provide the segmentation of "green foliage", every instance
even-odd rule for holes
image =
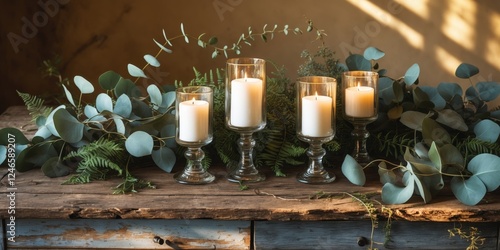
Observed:
[[[480,246],[482,246],[484,243],[486,239],[485,238],[481,236],[481,232],[475,227],[470,227],[468,231],[465,230],[460,227],[456,227],[448,230],[449,234],[449,238],[457,236],[466,241],[469,242],[469,246],[465,249],[468,250],[478,250]]]
[[[374,61],[385,55],[369,47],[364,55],[351,55],[346,62],[349,70],[358,70],[370,63],[371,69],[381,71],[378,92],[380,101],[378,119],[370,128],[375,135],[370,138],[374,155],[382,152],[394,159],[404,158],[405,165],[394,164],[394,168],[388,168],[386,160],[376,160],[364,167],[366,168],[377,161],[381,180],[384,185],[382,189],[382,201],[391,204],[405,203],[415,194],[420,195],[425,203],[429,202],[444,186],[443,178],[450,177],[451,190],[459,201],[468,205],[474,205],[480,202],[486,193],[497,189],[500,184],[500,172],[496,170],[500,164],[499,150],[500,126],[495,111],[488,109],[487,102],[496,99],[500,94],[500,83],[492,82],[480,82],[474,85],[470,78],[478,74],[480,69],[472,65],[464,63],[457,68],[456,77],[471,80],[471,85],[465,92],[457,83],[441,83],[436,87],[425,86],[421,87],[417,86],[420,69],[417,64],[413,64],[402,77],[394,79],[385,75],[386,71],[378,69],[379,65]],[[346,157],[343,166],[347,178],[357,185],[364,176],[364,171],[351,171],[360,167]]]
[[[377,133],[378,134],[372,136],[372,140],[375,141],[375,144],[379,151],[384,153],[386,157],[387,156],[393,156],[404,155],[407,147],[410,147],[414,145],[413,138],[413,134],[407,133],[402,133],[398,134],[396,131],[392,130],[385,133],[381,132]]]
[[[36,96],[25,93],[20,93],[22,92],[17,91],[18,95],[20,96],[24,103],[27,109],[28,110],[33,122],[34,122],[41,117],[46,118],[51,113],[52,109],[53,108],[44,105],[45,101],[42,99]]]
[[[276,176],[286,176],[282,169],[287,166],[294,166],[303,164],[303,157],[306,150],[296,136],[295,121],[296,121],[294,88],[289,79],[285,77],[285,73],[283,69],[279,69],[273,77],[268,78],[267,82],[267,105],[274,108],[267,108],[267,126],[262,130],[254,134],[258,146],[255,149],[255,162],[258,167],[270,167],[274,172]],[[209,151],[215,151],[220,160],[230,168],[234,167],[239,160],[240,156],[236,143],[240,135],[226,128],[225,111],[225,87],[223,70],[213,70],[208,73],[203,74],[194,69],[195,78],[188,85],[209,86],[214,89],[214,129],[214,142],[207,147],[214,147]],[[330,149],[338,149],[338,144],[333,143],[328,145]],[[182,86],[182,83],[176,81],[176,86]]]
[[[72,160],[77,162],[76,174],[71,177],[62,184],[78,184],[87,183],[98,180],[104,180],[108,179],[110,174],[121,176],[125,173],[125,176],[122,183],[115,188],[115,193],[119,193],[136,192],[136,188],[140,188],[144,185],[140,183],[148,183],[132,176],[129,172],[127,167],[128,163],[123,143],[119,143],[102,137],[99,139],[79,148],[77,151],[73,151],[64,157],[64,161]],[[148,187],[154,187],[150,182]]]

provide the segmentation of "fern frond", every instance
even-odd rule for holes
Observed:
[[[16,90],[16,91],[23,101],[27,109],[28,110],[33,122],[37,120],[40,117],[48,117],[48,115],[52,112],[53,108],[45,106],[44,104],[44,100],[36,96],[25,93],[20,92]]]
[[[87,183],[96,180],[101,180],[106,179],[107,175],[111,170],[115,171],[118,175],[122,175],[123,171],[122,167],[124,158],[125,158],[123,145],[114,141],[108,140],[102,136],[101,138],[87,145],[83,146],[76,151],[71,152],[63,158],[66,160],[73,158],[79,160],[78,166],[76,170],[77,175],[72,177],[68,181],[64,182],[68,184],[81,183]]]
[[[406,133],[398,134],[394,131],[390,131],[386,133],[378,133],[374,138],[377,142],[379,146],[379,151],[385,153],[386,156],[390,156],[396,158],[404,154],[407,147],[413,147],[414,145],[412,134]]]
[[[454,138],[454,143],[459,150],[465,157],[467,161],[475,156],[483,153],[487,153],[496,155],[500,155],[500,144],[496,143],[487,142],[476,138],[468,137],[464,139]]]

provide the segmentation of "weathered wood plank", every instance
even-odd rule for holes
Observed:
[[[358,246],[360,236],[370,240],[371,228],[371,221],[334,221],[312,222],[287,222],[255,221],[254,226],[255,233],[254,240],[255,250],[277,249],[367,249],[368,245]],[[498,224],[494,223],[439,223],[394,221],[391,223],[390,240],[386,246],[382,245],[385,241],[384,222],[380,220],[380,226],[376,229],[374,237],[374,247],[381,249],[423,249],[427,250],[464,249],[471,243],[459,237],[450,237],[448,230],[459,227],[468,233],[471,226],[479,228],[481,238],[485,239],[484,243],[480,245],[480,249],[496,249]]]
[[[21,219],[16,221],[16,242],[7,242],[8,249],[44,248],[59,249],[81,248],[100,249],[106,248],[119,249],[235,249],[249,249],[250,243],[251,223],[247,221],[224,221],[202,220],[82,220],[52,220],[30,219]],[[162,245],[153,242],[156,235],[165,241]]]
[[[184,218],[188,219],[205,218],[227,220],[353,220],[366,219],[366,210],[347,196],[329,199],[313,200],[308,198],[319,191],[338,194],[359,192],[373,194],[373,198],[380,201],[381,186],[374,175],[365,187],[358,187],[351,184],[344,178],[337,167],[334,171],[337,175],[337,180],[333,183],[325,185],[309,185],[300,183],[295,180],[295,174],[303,168],[284,169],[289,177],[275,177],[267,171],[268,178],[265,182],[248,184],[250,190],[240,191],[238,185],[225,180],[226,169],[222,166],[214,166],[209,170],[216,175],[216,182],[206,185],[184,185],[176,183],[170,173],[166,173],[151,164],[140,164],[145,166],[133,170],[136,176],[154,182],[158,189],[141,190],[138,194],[111,195],[111,188],[119,183],[121,179],[115,179],[82,185],[60,185],[67,177],[51,179],[43,175],[39,169],[16,174],[16,218],[96,218],[173,219]],[[459,203],[449,190],[443,190],[440,195],[429,204],[424,204],[419,197],[415,197],[408,203],[391,207],[395,212],[395,218],[412,221],[500,222],[500,191],[489,193],[478,206],[466,206]],[[22,124],[29,120],[25,107],[13,107],[0,116],[0,128],[7,118]],[[6,179],[0,181],[0,218],[7,218],[8,203]],[[179,171],[183,166],[179,164],[174,170]]]

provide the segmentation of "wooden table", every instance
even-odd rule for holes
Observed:
[[[275,177],[269,172],[264,182],[247,184],[249,188],[241,192],[239,185],[225,180],[226,169],[221,166],[213,166],[210,170],[216,177],[216,182],[206,185],[182,185],[174,181],[172,175],[154,166],[146,166],[133,170],[136,176],[156,183],[157,189],[144,189],[135,194],[113,195],[111,188],[120,183],[120,178],[80,185],[60,185],[68,177],[48,178],[38,169],[15,174],[15,190],[9,189],[6,177],[1,181],[0,214],[3,220],[3,249],[48,248],[179,249],[366,249],[368,245],[361,246],[364,239],[370,239],[372,225],[366,209],[349,195],[359,193],[368,195],[379,212],[382,206],[377,203],[380,199],[381,184],[374,179],[363,188],[350,184],[341,174],[338,167],[334,170],[338,179],[333,183],[325,185],[307,185],[295,181],[295,174],[300,168],[287,169],[288,177]],[[467,232],[472,227],[477,227],[484,242],[480,249],[498,249],[500,210],[500,192],[489,193],[478,206],[467,206],[460,203],[454,198],[449,190],[445,190],[428,205],[416,196],[408,204],[385,206],[393,212],[391,224],[391,242],[386,246],[398,249],[465,249],[470,243],[458,237],[449,237],[448,229],[459,228]],[[0,127],[14,127],[25,130],[31,127],[27,113],[23,107],[10,107],[0,118]],[[373,239],[377,242],[384,242],[384,228],[386,217],[381,214]],[[332,195],[322,199],[313,198],[319,192]],[[154,241],[155,235],[166,242],[162,245]],[[385,249],[384,245],[374,245],[380,249]],[[176,171],[184,166],[176,166]]]

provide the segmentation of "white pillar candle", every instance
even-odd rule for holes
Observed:
[[[315,95],[313,96],[306,96],[302,98],[302,134],[305,136],[318,137],[322,137],[329,136],[333,134],[332,125],[332,98],[327,96],[321,96]]]
[[[365,86],[358,86],[354,87],[346,88],[345,93],[345,115],[352,117],[374,117],[374,88]]]
[[[253,78],[239,78],[231,81],[231,108],[230,113],[231,117],[230,121],[232,126],[241,127],[252,127],[260,125],[262,122],[262,108],[263,86],[263,82],[261,79]]]
[[[183,141],[191,142],[195,142],[204,140],[208,138],[209,118],[209,103],[206,101],[192,99],[194,100],[184,101],[179,104],[179,139]]]

